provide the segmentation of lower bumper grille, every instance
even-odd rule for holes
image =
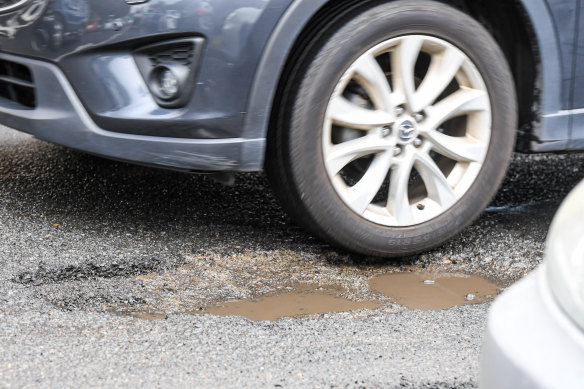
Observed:
[[[0,97],[13,101],[27,108],[35,108],[37,104],[34,82],[32,74],[30,70],[27,66],[6,60],[0,60]]]

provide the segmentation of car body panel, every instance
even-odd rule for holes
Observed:
[[[94,127],[111,134],[111,141],[123,136],[130,139],[131,135],[151,137],[153,147],[156,139],[170,138],[175,143],[234,142],[233,153],[228,159],[232,170],[257,170],[262,169],[271,109],[283,68],[299,35],[315,14],[331,0],[151,0],[142,4],[130,5],[121,0],[30,0],[25,7],[14,13],[0,15],[0,52],[45,61],[54,65],[75,93]],[[566,64],[574,61],[567,47],[573,33],[562,31],[577,19],[569,10],[574,9],[582,0],[520,0],[532,22],[542,55],[542,84],[541,121],[536,125],[532,147],[536,151],[550,151],[567,149],[570,141],[571,112],[564,103],[572,74],[566,74]],[[184,108],[176,109],[163,108],[156,104],[138,70],[132,54],[135,49],[154,42],[188,36],[205,37],[205,45],[192,98]],[[72,3],[78,8],[89,7],[89,18],[81,11],[80,18],[85,21],[85,32],[63,36],[61,41],[52,39],[51,20]],[[18,128],[42,138],[73,147],[70,135],[43,134],[48,130],[35,123],[20,120],[2,120],[5,124],[18,123]],[[128,150],[127,159],[118,153],[110,155],[108,147],[88,149],[84,143],[76,148],[115,158],[150,164],[160,164],[152,160],[139,160],[146,155]],[[177,157],[173,162],[175,168],[206,170],[214,167],[195,158],[191,162]],[[160,154],[168,157],[174,151],[161,141]],[[209,155],[193,149],[192,154]],[[0,107],[6,116],[10,111]],[[557,7],[561,11],[549,13]]]
[[[581,238],[584,231],[584,180],[570,192],[555,214],[548,232],[543,264],[525,278],[513,285],[495,300],[489,311],[486,337],[484,343],[481,364],[480,388],[485,389],[564,388],[582,388],[584,384],[584,272],[584,246]]]
[[[577,109],[573,113],[573,124],[570,148],[580,150],[584,149],[584,2],[581,1],[580,8],[579,24],[578,28],[579,34],[576,57],[574,61],[574,88],[573,92],[574,98],[574,105]]]
[[[534,136],[536,140],[531,143],[532,150],[545,152],[566,150],[570,148],[572,106],[567,98],[571,95],[574,78],[571,65],[573,61],[573,51],[577,18],[574,11],[580,8],[581,0],[520,0],[530,20],[537,39],[540,52],[546,54],[541,56],[541,77],[542,99],[540,109],[540,121],[534,124]],[[249,112],[254,114],[247,117],[246,128],[263,128],[266,132],[270,113],[271,104],[279,78],[278,70],[284,64],[292,45],[289,39],[291,33],[295,36],[301,32],[303,25],[299,25],[298,20],[307,20],[329,1],[326,0],[313,0],[309,1],[295,1],[283,17],[271,38],[256,76],[256,87],[262,85],[261,90],[253,88]],[[552,14],[551,10],[555,8],[561,9]],[[580,144],[574,141],[573,145]]]
[[[239,138],[219,139],[183,139],[125,134],[106,131],[96,126],[64,75],[56,65],[43,61],[13,56],[0,53],[0,60],[17,60],[31,68],[36,80],[38,91],[37,97],[38,105],[36,109],[24,109],[16,103],[4,101],[0,107],[0,112],[3,116],[2,121],[8,126],[28,132],[41,139],[99,155],[106,155],[110,158],[174,169],[222,171],[247,170],[246,166],[255,165],[246,158],[257,158],[258,150],[263,144],[263,140],[253,140]]]
[[[578,42],[576,46],[576,55],[573,62],[574,66],[574,78],[573,83],[574,87],[573,92],[573,107],[579,109],[584,108],[584,1],[580,0],[578,23],[577,29],[579,33]],[[579,137],[584,138],[584,133]]]
[[[560,105],[559,110],[568,110],[574,108],[572,98],[572,94],[574,82],[574,60],[576,53],[574,46],[578,38],[577,24],[579,17],[578,13],[580,0],[546,0],[548,3],[548,9],[553,19],[555,32],[561,65],[561,88]],[[549,54],[544,50],[542,50],[542,60],[546,61]]]
[[[152,136],[152,148],[157,138],[169,137],[180,143],[182,138],[187,146],[197,139],[226,143],[233,142],[232,153],[228,158],[230,170],[259,170],[262,166],[265,140],[255,138],[261,131],[248,132],[242,136],[250,89],[263,48],[277,22],[291,0],[220,0],[214,1],[170,0],[153,0],[145,4],[130,6],[119,0],[109,0],[91,3],[90,33],[64,41],[59,47],[40,41],[35,31],[46,26],[42,12],[38,11],[36,21],[15,29],[11,35],[0,39],[0,51],[51,62],[61,70],[82,103],[86,112],[100,129],[123,134]],[[188,105],[181,109],[165,109],[158,106],[150,96],[131,54],[135,47],[162,40],[193,35],[208,37],[195,91]],[[48,140],[73,147],[69,135],[44,134],[47,129],[18,120],[18,129]],[[182,158],[170,158],[176,168],[208,170],[226,170],[215,163],[202,163],[201,157],[188,161],[183,154]],[[78,148],[110,157],[143,163],[160,165],[158,160],[136,160],[137,153],[128,151],[127,158],[109,154],[110,147],[88,150],[86,144],[78,144]],[[38,10],[54,10],[58,3],[45,0],[32,0]],[[161,142],[159,154],[167,157],[173,153],[166,142]],[[10,24],[14,14],[0,16],[0,23]],[[194,148],[191,155],[211,156]],[[223,159],[210,157],[210,162]],[[178,160],[185,160],[182,167]]]
[[[576,324],[568,317],[557,303],[549,287],[544,265],[498,297],[489,311],[489,318],[486,337],[483,346],[479,387],[483,389],[496,389],[581,388],[584,381],[584,334]]]
[[[567,11],[576,9],[581,0],[520,0],[530,19],[532,27],[536,35],[541,65],[541,99],[539,109],[540,120],[533,124],[533,139],[530,146],[530,151],[541,152],[564,151],[570,146],[571,125],[571,114],[569,100],[565,100],[571,93],[572,70],[567,64],[571,63],[572,53],[566,50],[571,37],[573,46],[573,32],[563,33],[560,38],[559,31],[564,29],[573,30],[575,23],[574,17]],[[562,8],[552,13],[553,7]]]
[[[584,150],[584,109],[580,109],[575,112],[573,118],[573,136],[571,141],[570,148],[576,150]]]

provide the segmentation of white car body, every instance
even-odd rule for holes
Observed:
[[[497,299],[490,310],[481,366],[480,388],[488,389],[556,388],[560,389],[584,388],[584,243],[584,181],[573,191],[562,205],[555,218],[549,233],[544,264],[531,274],[513,286]]]

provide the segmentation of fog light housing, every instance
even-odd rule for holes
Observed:
[[[160,74],[159,79],[160,89],[161,93],[169,98],[177,98],[179,91],[179,83],[178,79],[170,69],[164,69]]]
[[[162,42],[140,48],[134,51],[134,59],[147,84],[154,99],[159,106],[166,108],[179,108],[185,106],[191,97],[196,83],[196,75],[204,44],[204,38],[187,38]]]
[[[159,66],[155,68],[151,75],[150,84],[150,88],[157,97],[165,101],[172,101],[180,99],[182,92],[185,88],[188,81],[188,70],[181,67],[169,65],[171,66]]]

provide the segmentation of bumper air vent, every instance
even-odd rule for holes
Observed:
[[[152,54],[149,58],[152,65],[154,67],[168,63],[173,63],[188,67],[191,67],[193,59],[194,53],[194,44],[191,42],[187,43],[179,43],[174,47],[158,52]]]
[[[9,61],[5,60],[0,60],[0,97],[13,101],[27,108],[35,108],[37,103],[36,98],[34,82],[32,74],[30,70],[27,66]]]

